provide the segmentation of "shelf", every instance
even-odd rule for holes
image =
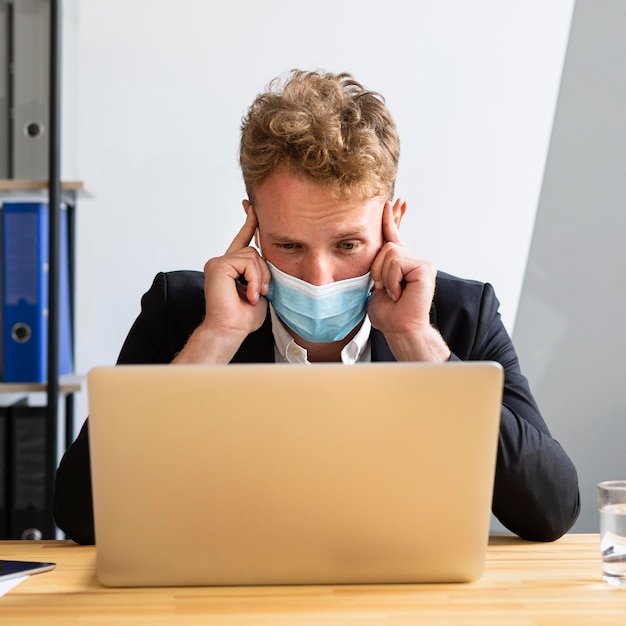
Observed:
[[[47,392],[47,383],[12,383],[0,382],[0,393],[24,393]],[[59,391],[61,394],[74,393],[81,391],[85,377],[77,374],[62,375],[59,379]]]
[[[14,179],[0,179],[0,198],[8,196],[13,196],[23,194],[43,194],[48,191],[48,180]],[[78,197],[87,198],[92,197],[92,194],[83,181],[65,181],[61,183],[61,194],[74,198]]]
[[[21,194],[45,194],[48,190],[48,181],[31,179],[0,179],[0,199],[8,197],[19,198]],[[47,392],[47,383],[8,383],[0,381],[0,394]],[[59,377],[59,394],[69,394],[81,391],[84,377],[74,374],[70,374]],[[78,195],[87,197],[91,196],[83,181],[66,181],[61,183],[61,193],[74,198]]]
[[[46,190],[48,187],[48,180],[16,179],[0,179],[0,191],[6,191],[10,192],[17,191],[29,191]],[[69,191],[82,191],[88,193],[83,181],[66,181],[61,183],[61,189]]]

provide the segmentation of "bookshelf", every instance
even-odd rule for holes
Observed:
[[[42,464],[44,501],[39,510],[32,514],[36,521],[43,520],[43,524],[31,524],[39,529],[43,538],[54,538],[56,531],[52,516],[52,496],[58,455],[72,443],[74,434],[74,395],[83,389],[83,377],[77,374],[57,376],[50,364],[52,358],[58,363],[58,345],[54,345],[53,333],[49,332],[48,349],[48,371],[53,373],[46,383],[28,383],[0,382],[0,414],[3,420],[4,432],[5,457],[11,458],[15,451],[11,449],[17,426],[17,420],[45,421],[45,450]],[[66,204],[68,212],[68,231],[69,283],[72,346],[74,346],[75,238],[75,210],[79,198],[92,196],[82,181],[66,181],[59,184],[59,198]],[[49,184],[47,180],[31,180],[1,179],[0,184],[0,203],[7,200],[18,200],[22,198],[48,200]],[[29,516],[22,513],[16,516],[12,525],[10,521],[18,496],[20,479],[12,474],[18,471],[8,467],[8,462],[4,469],[4,506],[5,524],[0,519],[0,533],[3,526],[14,534],[11,538],[18,538],[13,527]],[[29,395],[45,393],[45,402],[30,406]],[[49,306],[51,327],[55,325],[58,313],[54,306]],[[59,400],[63,406],[64,428],[59,433]],[[50,245],[50,273],[53,274],[53,259],[58,258]],[[51,289],[50,305],[53,300]]]

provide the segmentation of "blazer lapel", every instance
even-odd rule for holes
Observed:
[[[370,334],[371,354],[371,362],[396,361],[384,337],[383,333],[374,328],[373,327]]]

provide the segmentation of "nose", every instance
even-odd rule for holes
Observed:
[[[334,282],[334,269],[331,260],[325,256],[320,254],[309,254],[301,266],[301,272],[299,277],[303,280],[313,285],[318,286],[329,284]]]

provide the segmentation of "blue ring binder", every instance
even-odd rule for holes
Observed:
[[[49,302],[48,283],[49,261],[49,219],[48,202],[11,202],[3,203],[2,214],[2,258],[3,376],[5,382],[46,382],[48,363],[48,312]],[[67,222],[67,211],[62,209],[60,222],[59,313],[59,374],[70,373],[73,368],[72,359]]]

